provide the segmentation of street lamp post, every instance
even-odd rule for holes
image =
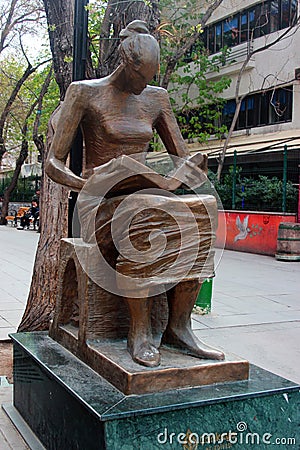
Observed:
[[[75,81],[83,80],[85,77],[86,59],[87,55],[88,31],[88,9],[87,11],[88,0],[75,0],[74,19],[73,53],[73,65],[72,80]],[[70,168],[76,175],[80,176],[82,172],[83,148],[83,138],[80,128],[79,128],[71,149],[70,156]],[[78,237],[80,233],[80,230],[78,218],[73,218],[75,206],[77,198],[77,193],[71,191],[69,199],[68,230],[69,237]]]

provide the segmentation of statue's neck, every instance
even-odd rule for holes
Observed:
[[[127,85],[124,70],[125,65],[122,62],[110,76],[111,82],[117,89],[123,92],[127,92],[126,85]]]

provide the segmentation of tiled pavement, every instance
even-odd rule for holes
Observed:
[[[213,293],[213,312],[207,316],[193,315],[193,325],[196,335],[209,344],[244,357],[253,363],[300,384],[300,262],[280,262],[271,257],[229,251],[225,251],[223,255],[219,254]],[[38,239],[38,234],[32,231],[21,231],[8,227],[0,227],[0,250],[1,260],[0,273],[1,277],[0,290],[0,340],[8,339],[8,333],[15,331],[24,311],[33,266],[34,254]],[[9,421],[2,410],[0,410],[0,449],[24,450],[28,448]],[[0,390],[0,404],[11,401],[11,387],[2,386]]]
[[[8,226],[4,227],[0,225],[0,277],[1,281],[0,286],[0,340],[4,340],[8,338],[8,334],[15,331],[19,323],[25,308],[33,266],[35,252],[38,241],[39,234],[30,230],[21,230]]]
[[[0,227],[0,293],[0,341],[7,340],[9,333],[15,332],[20,321],[24,310],[29,289],[33,266],[35,251],[39,236],[36,232],[24,230],[18,230],[9,226],[3,227]],[[29,448],[25,443],[18,432],[12,424],[0,406],[0,450],[28,450]],[[2,376],[0,386],[0,405],[12,402],[12,387],[7,384],[5,377]]]
[[[280,262],[271,257],[237,252],[225,251],[218,268],[214,282],[213,305],[212,314],[204,316],[194,316],[194,328],[198,337],[208,343],[246,358],[253,363],[293,381],[300,383],[300,262]]]

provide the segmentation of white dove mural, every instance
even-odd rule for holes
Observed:
[[[236,242],[239,240],[243,240],[247,237],[250,230],[248,227],[249,215],[244,218],[243,223],[241,220],[239,216],[237,216],[236,221],[236,225],[239,231],[239,232],[234,238],[234,242]]]

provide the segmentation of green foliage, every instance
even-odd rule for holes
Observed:
[[[38,97],[42,86],[50,68],[49,65],[33,73],[26,81],[21,88],[17,98],[12,105],[5,127],[5,143],[7,151],[12,155],[16,156],[19,152],[22,139],[22,135],[21,131],[26,117],[31,106]],[[0,80],[1,87],[0,104],[0,111],[3,110],[16,83],[21,77],[27,65],[22,60],[9,56],[1,61]],[[34,110],[28,121],[28,129],[27,138],[29,142],[29,152],[35,152],[36,151],[32,138],[32,128],[37,113],[39,116],[39,126],[38,133],[45,135],[49,119],[51,114],[59,102],[59,96],[57,84],[53,78],[48,89],[48,91],[44,98],[42,111]]]
[[[17,82],[21,77],[25,69],[25,67],[18,59],[13,56],[9,56],[1,61],[0,80],[1,89],[0,100],[0,112],[2,113],[11,94]],[[12,149],[16,148],[21,138],[21,126],[22,118],[26,113],[26,109],[21,97],[21,95],[19,95],[11,107],[10,114],[6,122],[4,132],[4,138],[6,143],[10,143],[5,147]]]
[[[235,209],[240,210],[270,211],[277,212],[282,212],[283,188],[283,182],[279,178],[260,175],[256,178],[248,177],[242,177],[241,168],[238,166],[236,177],[236,190]],[[209,177],[216,189],[221,199],[224,209],[232,209],[233,168],[234,167],[230,167],[229,173],[223,176],[221,182],[217,182],[216,175],[209,171]],[[286,188],[286,212],[295,213],[297,208],[298,189],[288,180]]]
[[[39,177],[35,176],[31,176],[27,178],[19,178],[15,189],[12,193],[10,197],[10,202],[30,202],[35,194],[40,185],[40,181]],[[6,187],[8,187],[11,181],[11,175],[6,177],[0,180],[0,198],[3,197],[4,191]]]
[[[43,107],[42,111],[35,110],[32,115],[29,121],[29,126],[34,122],[37,113],[39,116],[40,123],[38,133],[40,134],[46,134],[48,122],[51,114],[57,106],[59,102],[59,90],[54,78],[53,76],[48,89],[48,90],[43,100]],[[29,93],[29,97],[28,101],[32,102],[34,98],[37,98],[40,92],[41,87],[49,71],[50,67],[46,66],[43,70],[34,74],[28,81],[24,87]],[[31,138],[30,134],[28,137]]]
[[[97,67],[98,63],[99,42],[101,34],[101,29],[107,5],[107,1],[98,0],[94,0],[94,1],[88,4],[86,8],[88,9],[88,21],[89,43],[90,51],[93,67]]]
[[[206,141],[212,134],[220,137],[227,131],[227,127],[221,124],[222,111],[225,101],[221,95],[230,85],[231,79],[223,76],[208,78],[206,74],[213,73],[218,74],[230,51],[227,47],[218,54],[210,57],[201,40],[202,27],[199,23],[203,6],[200,2],[193,0],[180,4],[171,0],[163,0],[159,5],[165,13],[170,15],[165,17],[165,27],[162,26],[161,61],[161,80],[166,70],[166,61],[178,53],[182,47],[186,47],[197,32],[198,36],[195,44],[177,62],[176,68],[171,77],[169,91],[173,107],[178,119],[184,137],[188,139],[196,139],[201,142]]]

